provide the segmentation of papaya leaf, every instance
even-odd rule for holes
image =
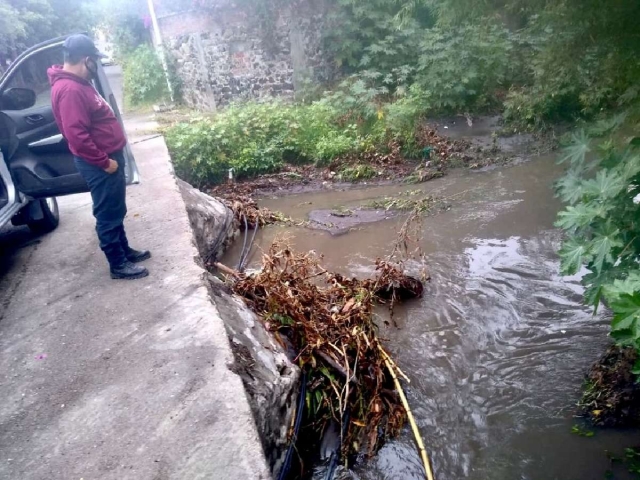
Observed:
[[[640,318],[640,292],[633,295],[624,294],[610,301],[609,305],[614,313],[614,317],[612,321],[612,332],[617,332],[625,336],[629,335],[634,339],[640,338],[640,331],[638,321]]]
[[[592,251],[594,255],[593,265],[598,273],[602,272],[603,265],[605,261],[611,264],[615,263],[611,251],[615,248],[624,246],[619,237],[619,230],[614,230],[610,227],[596,232],[596,235],[592,241]]]
[[[559,213],[558,217],[559,217],[555,224],[556,226],[569,231],[588,226],[598,215],[599,211],[594,207],[590,205],[581,203],[575,206],[569,206],[563,211]]]
[[[637,292],[640,292],[640,270],[636,270],[629,273],[625,279],[617,279],[605,287],[605,294],[608,299],[610,299],[624,295],[632,295]]]
[[[591,258],[590,251],[590,245],[584,243],[579,239],[575,238],[571,238],[564,242],[559,252],[561,260],[561,272],[566,275],[575,275],[586,261]]]
[[[580,130],[579,132],[573,134],[571,143],[564,149],[564,153],[560,159],[560,164],[569,161],[574,166],[583,164],[587,153],[591,151],[589,144],[589,139],[584,130]]]
[[[636,154],[634,156],[631,152],[627,152],[623,157],[620,162],[619,170],[620,174],[625,181],[629,181],[639,173],[640,173],[640,155]],[[640,136],[636,138],[640,140]]]
[[[587,196],[596,198],[603,200],[613,198],[619,194],[626,186],[623,178],[614,171],[601,170],[596,174],[596,178],[585,182],[583,186],[583,193]]]
[[[617,267],[613,267],[613,268],[605,270],[601,273],[591,272],[587,274],[582,278],[582,282],[585,287],[584,297],[587,304],[594,306],[594,315],[596,314],[601,300],[602,296],[609,298],[608,294],[609,290],[615,282],[618,276],[621,275],[621,270]]]
[[[556,185],[559,197],[565,202],[573,205],[581,199],[583,195],[583,181],[581,176],[575,169],[571,169],[558,181]]]

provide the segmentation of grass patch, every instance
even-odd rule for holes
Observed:
[[[361,164],[346,166],[340,170],[339,174],[339,178],[344,181],[353,182],[369,179],[374,177],[377,175],[377,171],[369,165]]]

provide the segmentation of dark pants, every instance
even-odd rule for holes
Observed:
[[[124,228],[123,221],[127,212],[126,199],[125,160],[122,151],[110,154],[110,158],[117,161],[119,169],[111,175],[99,168],[86,162],[79,157],[75,157],[75,164],[78,170],[89,186],[93,202],[93,214],[96,219],[96,229],[101,248],[106,256],[111,267],[116,267],[125,262],[126,258],[125,254],[129,247]]]

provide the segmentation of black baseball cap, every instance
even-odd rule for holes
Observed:
[[[70,55],[78,57],[87,57],[104,58],[105,56],[97,48],[91,38],[83,34],[75,34],[67,37],[63,45],[63,49],[67,51]]]

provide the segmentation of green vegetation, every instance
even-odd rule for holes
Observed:
[[[340,170],[339,175],[340,179],[344,181],[352,182],[369,179],[375,177],[377,174],[376,170],[370,166],[365,164],[355,164],[357,165],[347,166]]]
[[[637,85],[640,72],[640,30],[636,27],[640,14],[640,3],[633,0],[561,0],[553,2],[542,0],[493,0],[485,3],[472,0],[337,0],[333,21],[337,24],[326,37],[328,47],[342,71],[369,80],[368,88],[402,97],[408,95],[421,110],[432,113],[482,110],[488,108],[505,108],[505,119],[516,129],[541,128],[553,122],[592,117],[603,109],[613,108],[618,98],[633,85]]]
[[[589,271],[582,279],[586,287],[585,296],[587,303],[597,308],[603,300],[612,311],[611,335],[620,346],[632,346],[636,351],[640,350],[640,230],[640,137],[625,138],[624,132],[616,133],[624,119],[633,125],[636,132],[639,126],[637,114],[630,110],[608,121],[601,122],[591,129],[591,135],[583,131],[573,135],[572,142],[566,149],[562,160],[569,165],[567,173],[558,184],[559,196],[569,205],[559,215],[557,223],[567,234],[560,252],[562,263],[562,272],[569,275],[576,274],[584,267]],[[640,362],[636,362],[633,373],[640,374]],[[598,141],[590,137],[607,134]]]
[[[640,73],[640,33],[635,20],[640,17],[640,2],[633,0],[557,0],[493,0],[487,3],[470,0],[333,0],[330,10],[332,28],[325,30],[325,46],[340,76],[329,92],[299,95],[305,102],[286,106],[277,101],[270,105],[236,105],[216,116],[169,128],[167,138],[178,173],[188,180],[199,184],[220,181],[231,167],[239,178],[277,171],[286,163],[313,163],[317,166],[335,166],[337,159],[349,159],[341,178],[361,179],[374,174],[375,166],[365,169],[372,152],[392,150],[397,141],[398,153],[406,158],[423,158],[427,142],[415,133],[426,116],[503,111],[506,131],[543,129],[558,122],[596,120],[627,100],[637,101]],[[258,0],[257,11],[270,13],[289,0]]]
[[[571,432],[579,436],[588,437],[586,438],[593,437],[596,433],[592,430],[590,430],[579,424],[574,424],[572,427]]]
[[[160,60],[155,50],[147,44],[143,44],[124,57],[123,69],[124,89],[127,99],[130,104],[135,106],[149,104],[163,100],[168,99],[168,88],[164,71]]]
[[[32,45],[67,33],[90,30],[95,24],[98,17],[92,2],[80,0],[0,0],[0,73],[4,66],[4,57],[13,58]]]
[[[629,473],[633,474],[633,478],[640,478],[640,448],[636,447],[637,448],[624,448],[624,455],[616,455],[610,452],[606,452],[608,458],[611,463],[612,468],[605,473],[605,479],[611,479],[620,478],[615,475],[614,470],[621,471],[626,471]]]
[[[278,171],[285,163],[292,164],[313,163],[318,166],[327,166],[343,156],[363,154],[372,150],[386,152],[393,141],[405,145],[417,143],[415,130],[399,130],[395,128],[398,113],[393,117],[385,114],[385,109],[371,115],[353,110],[346,117],[337,99],[324,99],[310,104],[287,104],[279,101],[233,105],[213,117],[199,118],[170,127],[166,130],[166,140],[178,175],[196,185],[219,182],[227,177],[228,169],[233,169],[235,177],[240,179]],[[342,178],[349,181],[370,178],[378,173],[370,165],[356,164],[344,168],[339,173]]]

